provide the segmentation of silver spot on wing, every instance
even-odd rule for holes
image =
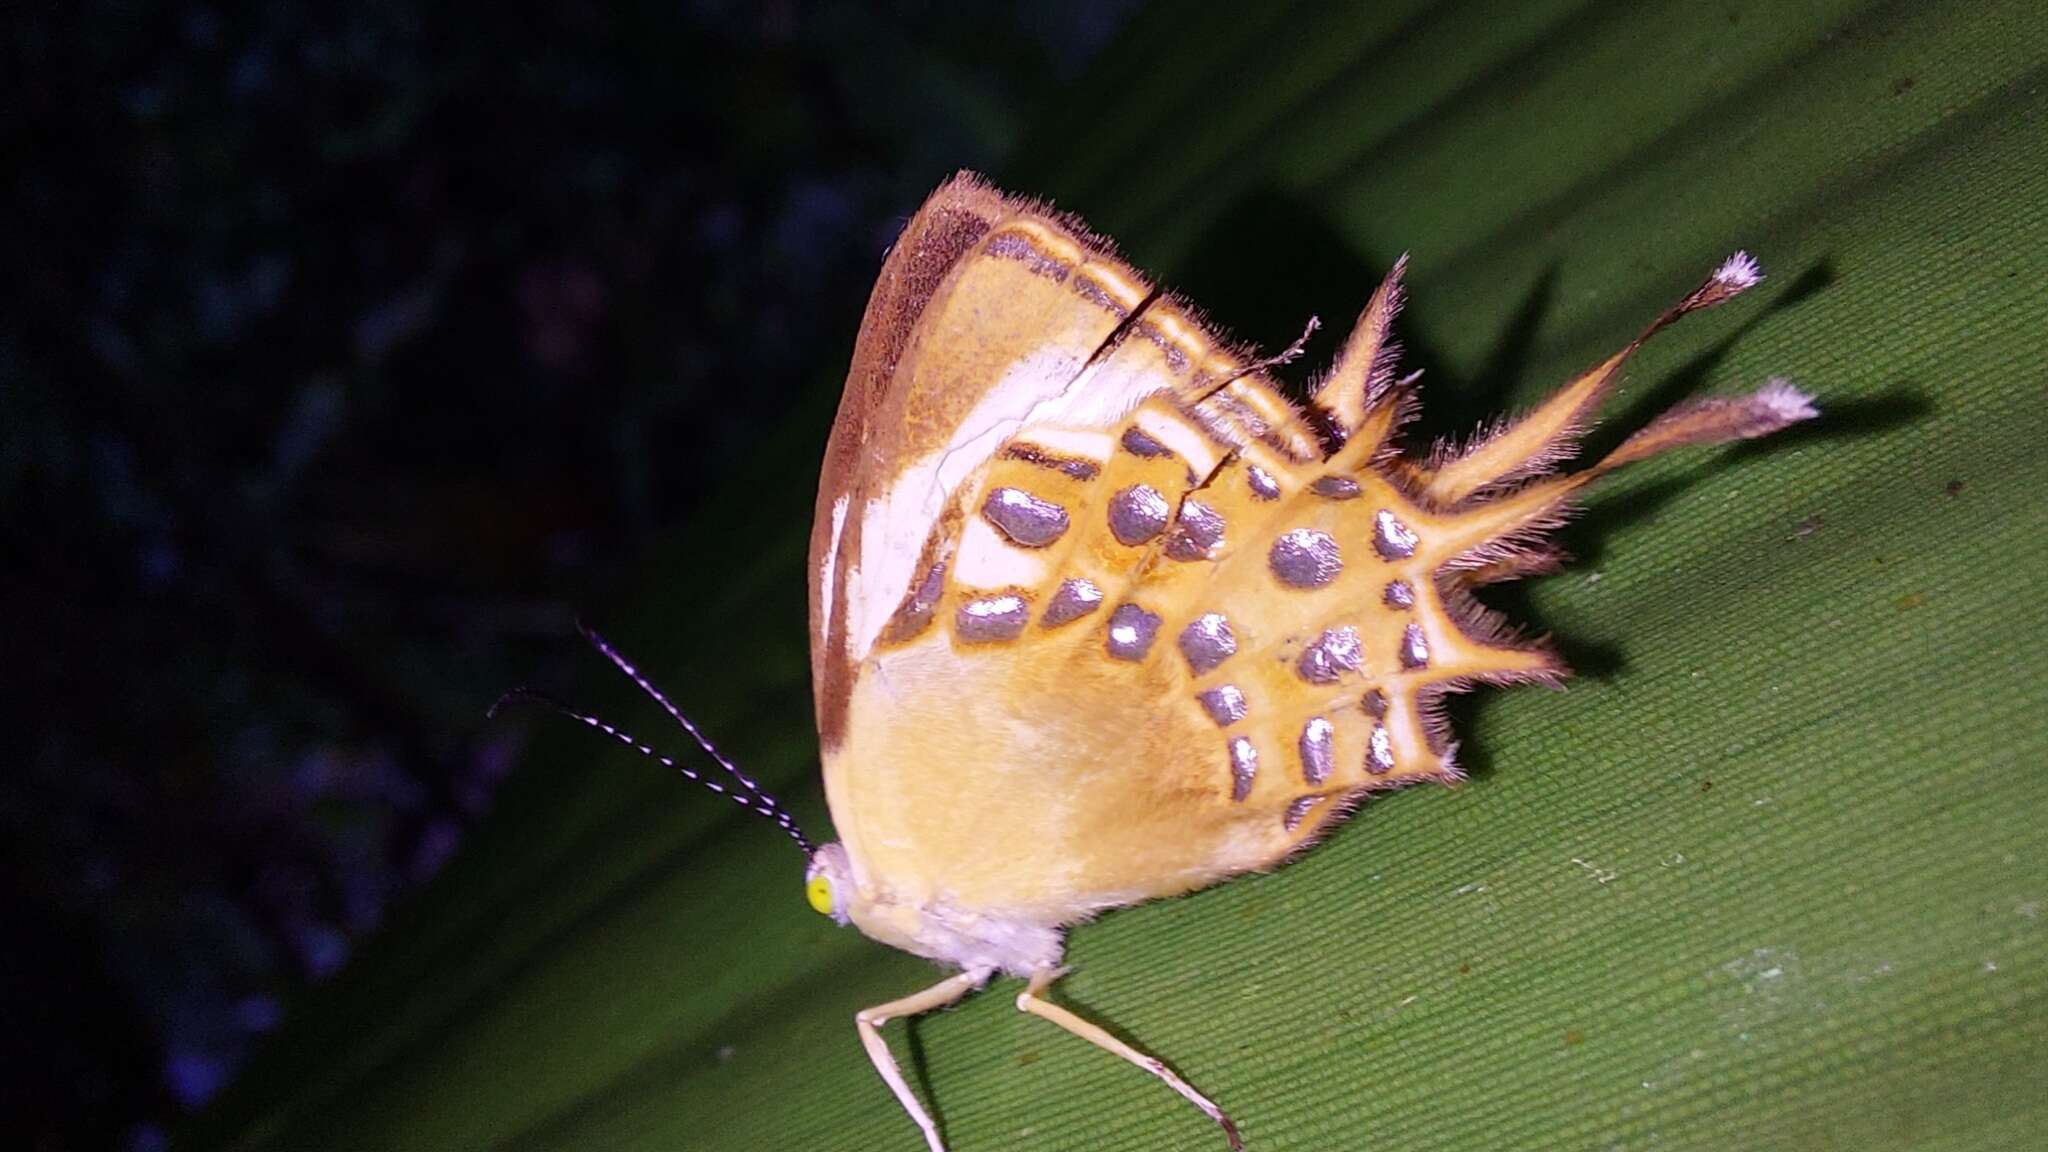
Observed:
[[[989,491],[981,510],[983,517],[1014,543],[1029,548],[1040,548],[1055,542],[1067,531],[1069,524],[1068,514],[1061,506],[1014,487],[1000,487]]]
[[[1328,719],[1314,716],[1305,723],[1298,740],[1298,746],[1304,782],[1312,787],[1319,785],[1330,775],[1334,760],[1334,727]]]
[[[1284,583],[1297,588],[1319,588],[1331,582],[1341,572],[1342,560],[1338,544],[1329,534],[1316,529],[1298,528],[1284,533],[1276,540],[1269,553],[1269,565],[1275,576]]]
[[[1121,444],[1128,451],[1142,458],[1154,458],[1172,456],[1172,451],[1159,441],[1135,426],[1126,430],[1121,437]]]
[[[962,640],[972,643],[984,643],[1012,639],[1021,633],[1029,618],[1028,605],[1021,595],[1003,594],[969,601],[961,605],[956,612],[955,631]]]
[[[1375,725],[1369,739],[1366,761],[1366,770],[1373,775],[1383,775],[1391,771],[1395,766],[1390,734],[1384,725]]]
[[[1415,594],[1413,586],[1404,580],[1389,581],[1384,590],[1383,601],[1388,607],[1398,609],[1408,609],[1413,607],[1415,602]]]
[[[1072,578],[1063,582],[1050,601],[1041,617],[1040,627],[1053,628],[1089,614],[1098,609],[1103,600],[1103,593],[1093,582],[1083,578]]]
[[[1275,478],[1263,468],[1255,464],[1248,465],[1246,473],[1248,485],[1255,498],[1262,501],[1271,501],[1279,499],[1282,494],[1281,487]]]
[[[1416,533],[1396,517],[1390,510],[1380,508],[1375,515],[1373,544],[1375,549],[1382,558],[1389,560],[1403,559],[1413,555],[1419,539]]]
[[[1152,645],[1162,619],[1132,603],[1125,603],[1118,606],[1112,614],[1107,631],[1106,647],[1111,656],[1119,660],[1136,661],[1144,659]]]
[[[1421,626],[1415,623],[1410,623],[1405,627],[1398,657],[1403,668],[1410,669],[1421,669],[1428,665],[1430,657],[1430,648],[1428,640]]]
[[[1225,684],[1203,691],[1196,698],[1212,720],[1220,727],[1227,727],[1244,718],[1248,711],[1247,701],[1242,691],[1233,685]]]
[[[1283,814],[1283,830],[1290,832],[1296,829],[1309,812],[1323,799],[1319,796],[1302,796],[1292,801]]]
[[[1223,538],[1226,525],[1220,513],[1198,501],[1190,499],[1183,501],[1179,521],[1165,546],[1166,554],[1177,561],[1191,561],[1209,559]]]
[[[1108,508],[1108,523],[1112,533],[1119,542],[1128,546],[1140,545],[1156,537],[1166,526],[1170,513],[1170,508],[1164,496],[1151,486],[1141,484],[1124,488],[1111,497]]]
[[[1219,613],[1207,613],[1188,625],[1180,634],[1178,644],[1192,672],[1198,677],[1216,668],[1237,651],[1237,641],[1226,617]]]
[[[930,568],[909,595],[904,599],[890,619],[884,634],[885,639],[895,643],[906,640],[920,633],[930,624],[937,605],[943,594],[945,565],[942,560]]]
[[[1232,800],[1241,802],[1249,796],[1257,774],[1258,751],[1249,738],[1240,736],[1230,740],[1228,747],[1233,781]]]
[[[1362,645],[1357,629],[1346,625],[1325,630],[1317,639],[1303,650],[1296,664],[1297,674],[1307,682],[1320,684],[1335,683],[1344,673],[1358,670],[1362,657]]]

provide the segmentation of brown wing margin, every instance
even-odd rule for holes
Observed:
[[[832,542],[831,508],[840,495],[853,495],[856,504],[864,459],[886,451],[891,430],[869,426],[871,417],[882,409],[902,353],[925,308],[951,267],[1001,219],[1020,207],[973,174],[961,172],[941,186],[914,215],[888,255],[867,306],[821,470],[809,552],[811,640],[813,686],[821,745],[829,749],[838,743],[853,672],[843,655],[846,613],[842,578],[826,589],[817,578]],[[826,595],[841,599],[833,605],[831,636],[823,628]],[[841,540],[840,552],[857,554],[857,540]],[[858,517],[849,517],[845,532],[858,533]]]

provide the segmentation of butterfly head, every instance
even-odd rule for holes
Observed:
[[[850,906],[858,897],[858,889],[854,882],[846,853],[838,843],[827,843],[812,852],[805,876],[805,892],[808,903],[818,913],[829,916],[842,926],[852,922]]]
[[[858,883],[846,848],[835,841],[812,851],[805,878],[805,896],[812,909],[842,925],[853,925],[870,938],[893,947],[965,969],[1000,969],[1021,976],[1057,968],[1061,957],[1061,937],[1056,927],[1030,919],[960,909],[941,901],[918,901]]]

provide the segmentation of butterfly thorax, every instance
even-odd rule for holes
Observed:
[[[833,874],[833,894],[843,894],[832,913],[843,922],[851,922],[872,940],[952,966],[970,970],[999,970],[1026,977],[1059,968],[1064,946],[1060,929],[1027,919],[965,909],[942,901],[917,902],[900,898],[894,891],[854,881],[843,844],[824,845],[813,865]]]

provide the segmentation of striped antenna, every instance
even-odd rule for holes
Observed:
[[[768,808],[779,809],[779,803],[755,781],[743,772],[716,748],[692,721],[684,714],[633,664],[625,658],[602,636],[579,619],[576,623],[579,633],[599,652],[630,679],[684,729],[705,753],[709,756],[738,784],[759,796]]]
[[[814,845],[779,802],[717,750],[699,729],[596,633],[578,624],[585,637],[669,713],[739,786],[735,787],[708,777],[656,750],[626,732],[594,716],[579,711],[546,694],[524,687],[508,692],[490,707],[486,719],[493,718],[509,704],[533,704],[549,709],[607,735],[712,791],[759,815],[770,819],[792,838],[807,857],[814,853]]]

